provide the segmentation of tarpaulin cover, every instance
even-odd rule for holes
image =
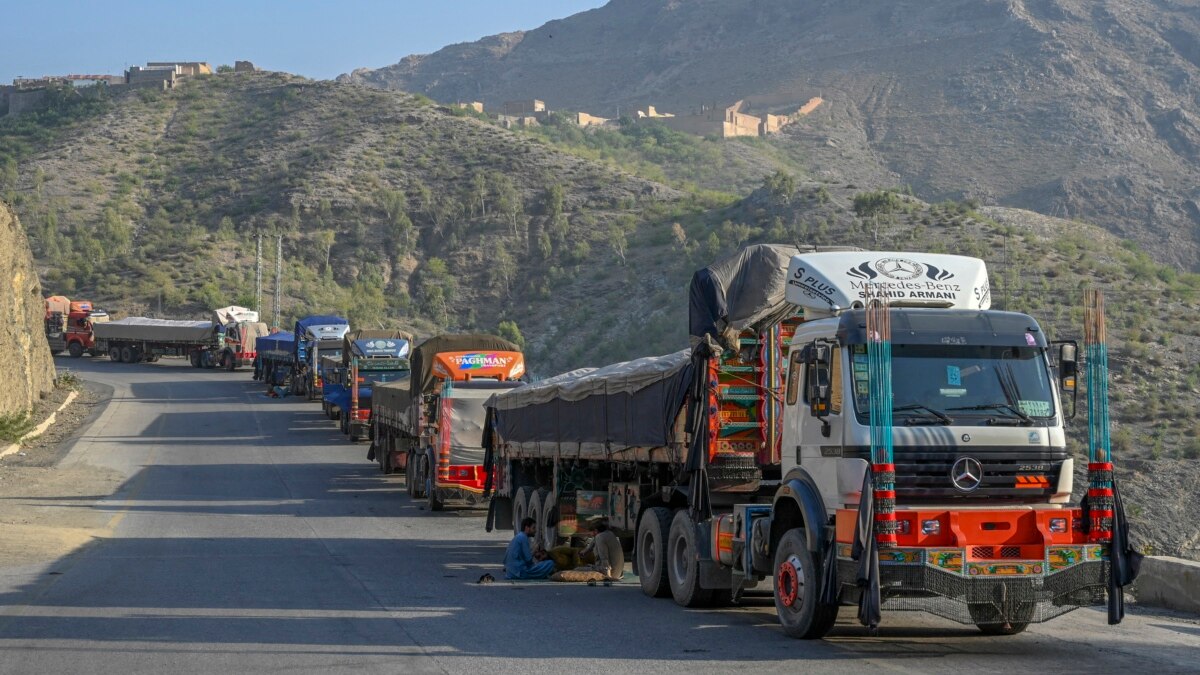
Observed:
[[[728,330],[739,332],[749,327],[756,327],[778,322],[796,311],[796,307],[786,300],[787,274],[792,256],[805,252],[826,251],[848,251],[861,250],[851,247],[799,247],[791,245],[760,244],[745,247],[731,257],[713,264],[694,273],[689,290],[689,331],[694,345],[703,335],[711,335],[720,340]]]
[[[237,333],[235,337],[239,340],[240,344],[244,345],[248,352],[250,347],[256,348],[258,338],[269,334],[269,330],[266,324],[261,322],[246,322],[226,330],[227,337],[231,337],[233,331]]]
[[[582,369],[494,396],[487,402],[499,433],[505,442],[522,443],[535,442],[585,444],[602,444],[614,450],[632,447],[663,447],[674,441],[674,427],[687,393],[693,370],[690,349],[664,356],[649,357],[596,369]]]
[[[71,301],[66,296],[51,296],[46,299],[46,313],[57,312],[65,315],[70,312]]]
[[[403,420],[407,418],[409,405],[411,401],[410,386],[410,377],[406,377],[394,381],[374,386],[372,402],[376,409],[386,411],[387,416]]]
[[[357,330],[346,333],[342,342],[342,360],[348,366],[351,358],[355,353],[355,343],[366,340],[385,340],[406,341],[411,345],[415,337],[407,331],[396,329],[394,330]],[[404,358],[397,354],[396,358]]]
[[[348,320],[344,318],[335,316],[316,315],[303,318],[296,322],[293,334],[307,337],[306,332],[308,329],[316,326],[349,326]]]
[[[256,351],[261,356],[283,355],[284,354],[290,355],[292,353],[295,341],[295,337],[293,333],[283,331],[257,338],[256,343]]]
[[[214,324],[209,321],[179,321],[138,317],[130,317],[121,320],[94,324],[93,331],[96,339],[108,340],[113,339],[138,340],[155,342],[201,343],[210,340],[214,333]]]
[[[246,322],[259,322],[259,313],[244,307],[236,306],[229,306],[222,308],[213,310],[213,323],[223,325],[227,325]]]
[[[416,399],[423,392],[428,392],[434,381],[433,370],[435,355],[439,353],[482,350],[521,352],[520,348],[511,342],[493,335],[485,334],[460,334],[456,335],[440,335],[427,340],[414,350],[411,359],[412,370],[414,377],[411,383],[411,395]]]
[[[507,390],[514,387],[522,388],[520,382],[471,382],[451,385],[441,399],[442,415],[449,413],[450,443],[450,465],[482,465],[484,461],[483,436],[487,414],[486,401],[499,391]]]

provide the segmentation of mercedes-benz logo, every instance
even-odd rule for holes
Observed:
[[[983,478],[983,471],[981,463],[977,459],[970,457],[961,457],[953,464],[950,474],[952,482],[956,488],[963,492],[972,492],[980,486]]]
[[[887,277],[898,280],[910,280],[921,276],[925,271],[923,265],[917,262],[905,259],[895,258],[886,258],[875,261],[874,267],[879,273]]]

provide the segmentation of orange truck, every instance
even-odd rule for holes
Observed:
[[[57,355],[65,351],[75,358],[80,358],[85,352],[95,356],[99,354],[96,348],[92,327],[94,323],[108,322],[109,316],[105,311],[94,307],[90,301],[73,301],[63,296],[51,296],[45,300],[45,330],[51,353]]]
[[[449,506],[471,506],[483,503],[484,465],[483,437],[486,400],[493,395],[521,386],[520,379],[525,371],[524,357],[518,346],[499,337],[483,334],[440,335],[427,340],[414,350],[411,361],[412,371],[410,380],[376,386],[373,398],[373,442],[369,457],[378,461],[383,472],[405,471],[410,496],[426,500],[433,511]]]
[[[888,610],[920,610],[979,627],[986,634],[1011,635],[1082,606],[1109,604],[1110,623],[1121,620],[1121,588],[1132,578],[1108,453],[1076,459],[1067,449],[1065,426],[1075,414],[1075,382],[1081,366],[1075,343],[1052,343],[1031,315],[990,309],[989,281],[984,261],[958,256],[905,252],[833,251],[762,245],[695,273],[691,287],[690,329],[694,347],[674,354],[568,373],[494,396],[488,404],[487,529],[514,527],[531,516],[547,549],[579,531],[582,520],[601,515],[633,551],[642,592],[690,607],[735,602],[747,590],[771,592],[783,632],[796,638],[821,638],[832,628],[842,605],[856,605],[861,622],[875,628]],[[1088,501],[1072,502],[1075,462],[1088,460]],[[1089,397],[1107,378],[1089,355]],[[1102,425],[1089,413],[1089,429]]]

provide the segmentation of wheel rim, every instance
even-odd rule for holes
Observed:
[[[682,536],[674,539],[670,557],[675,580],[681,582],[687,577],[688,567],[686,539]]]
[[[657,549],[654,535],[652,531],[646,530],[643,534],[642,540],[639,545],[637,553],[637,557],[639,564],[639,572],[641,576],[647,576],[652,574],[657,562]]]
[[[784,607],[793,608],[803,603],[804,589],[804,572],[799,560],[796,556],[792,555],[780,565],[776,575],[777,593],[781,603]]]

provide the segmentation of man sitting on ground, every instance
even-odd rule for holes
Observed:
[[[576,568],[577,571],[594,571],[603,574],[607,580],[616,581],[623,577],[625,563],[623,550],[620,540],[609,528],[608,520],[604,518],[599,518],[592,522],[592,528],[596,535],[580,555],[581,559],[595,555],[595,562],[589,566]]]
[[[551,560],[546,560],[543,553],[540,560],[535,557],[530,541],[536,531],[536,520],[528,517],[522,520],[520,530],[512,540],[507,549],[504,561],[506,578],[514,580],[526,580],[547,579],[555,570],[555,563]]]

